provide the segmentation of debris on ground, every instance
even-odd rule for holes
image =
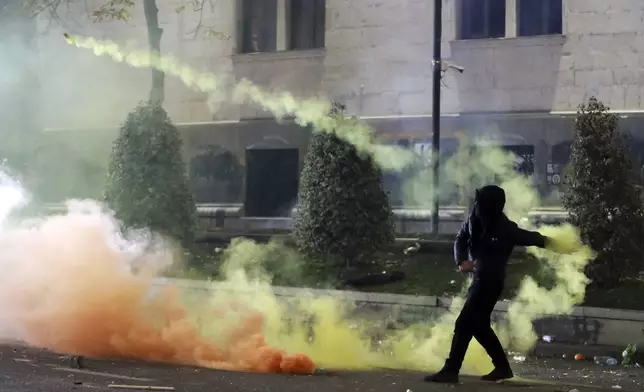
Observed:
[[[315,370],[313,374],[316,375],[324,375],[326,376],[335,375],[339,374],[337,370],[334,370],[326,369],[319,368]]]
[[[419,251],[421,247],[420,243],[417,242],[413,245],[408,247],[403,250],[404,255],[407,255],[415,253]]]
[[[622,364],[625,365],[631,365],[635,364],[635,357],[637,353],[637,345],[633,344],[631,344],[626,347],[622,353]]]
[[[70,367],[77,369],[82,369],[84,366],[84,357],[82,356],[81,356],[74,355],[70,356]]]
[[[584,361],[585,359],[583,355],[579,353],[577,353],[574,357],[575,360],[578,361]]]
[[[601,365],[614,366],[618,364],[618,361],[614,358],[606,356],[595,356],[593,360],[596,364]]]
[[[548,343],[552,343],[554,340],[554,338],[553,337],[548,335],[544,335],[542,338],[543,341]]]

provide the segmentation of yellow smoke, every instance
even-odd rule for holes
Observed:
[[[350,119],[330,115],[331,105],[328,101],[317,99],[300,99],[287,92],[268,92],[244,78],[235,86],[231,96],[238,103],[249,101],[259,105],[279,118],[289,115],[294,116],[297,123],[302,126],[312,125],[318,131],[334,132],[340,137],[354,145],[358,150],[371,154],[381,167],[388,169],[399,170],[408,166],[414,159],[414,153],[396,146],[374,143],[374,135],[368,126]],[[122,47],[113,42],[73,36],[66,33],[65,38],[67,42],[77,47],[92,50],[96,56],[107,56],[118,62],[122,62],[137,68],[156,68],[167,74],[178,78],[188,87],[204,93],[212,94],[220,92],[224,87],[222,83],[224,79],[207,72],[200,72],[181,62],[172,56],[160,56],[145,50],[140,50],[130,47]]]
[[[116,355],[179,362],[219,368],[272,371],[296,368],[295,362],[306,365],[305,359],[289,354],[304,353],[322,368],[367,369],[381,367],[427,371],[440,367],[448,350],[454,322],[463,301],[459,298],[432,323],[422,322],[394,332],[388,331],[381,313],[368,317],[354,317],[358,305],[330,295],[316,297],[305,290],[295,298],[283,298],[272,286],[261,265],[277,245],[264,246],[240,240],[226,250],[223,281],[211,292],[194,292],[175,287],[182,295],[180,304],[172,301],[170,309],[163,300],[151,308],[167,320],[160,332],[140,321],[137,311],[148,310],[139,296],[150,290],[150,281],[113,268],[124,263],[122,255],[108,246],[115,227],[100,222],[109,220],[103,212],[93,211],[89,217],[72,213],[52,218],[33,234],[20,232],[19,243],[30,261],[28,271],[16,266],[29,294],[18,304],[11,302],[7,295],[16,295],[16,287],[8,282],[0,292],[1,313],[14,315],[13,326],[19,330],[29,326],[28,332],[18,335],[29,343],[61,351],[68,350],[90,355]],[[539,287],[529,278],[524,281],[516,300],[508,309],[508,322],[496,327],[504,342],[525,351],[536,342],[531,322],[546,313],[566,313],[583,299],[586,281],[583,271],[593,253],[582,245],[574,227],[563,226],[538,229],[553,239],[548,250],[529,250],[556,270],[554,289],[549,290]],[[319,131],[335,131],[362,151],[370,153],[383,168],[402,169],[412,161],[413,154],[400,148],[378,144],[366,125],[329,116],[330,103],[317,99],[299,99],[287,93],[270,93],[247,81],[243,81],[234,88],[232,96],[239,102],[250,100],[280,117],[290,114],[302,125],[312,125]],[[445,192],[456,192],[489,182],[499,183],[508,193],[507,211],[510,217],[520,221],[539,199],[530,183],[513,172],[511,156],[492,146],[484,152],[463,149],[445,165]],[[180,79],[190,88],[213,94],[223,88],[215,75],[195,71],[171,57],[161,57],[105,41],[65,35],[69,43],[135,67],[154,67]],[[480,346],[473,341],[464,368],[465,372],[478,373],[490,370],[491,364]],[[410,197],[420,199],[432,190],[412,183]],[[56,279],[37,268],[38,263],[49,263]],[[81,322],[99,322],[100,330]],[[113,279],[113,285],[105,285],[106,275]],[[85,318],[76,315],[77,309],[84,311]],[[554,254],[551,250],[564,251],[565,255]],[[37,300],[47,292],[47,301]],[[93,334],[82,334],[83,326]]]

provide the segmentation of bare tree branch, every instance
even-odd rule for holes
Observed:
[[[46,14],[47,25],[45,27],[45,31],[49,31],[54,24],[70,29],[74,30],[74,28],[68,25],[68,21],[73,21],[80,28],[82,28],[82,24],[77,21],[75,17],[78,13],[73,11],[72,6],[75,4],[83,4],[87,10],[88,6],[85,0],[24,0],[19,3],[15,3],[12,5],[16,6],[16,5],[29,12],[33,18],[38,18]],[[64,21],[60,11],[64,11]]]
[[[97,8],[91,12],[91,14],[95,22],[109,21],[113,20],[124,21],[128,21],[131,17],[130,11],[135,5],[135,0],[108,0]]]
[[[195,27],[188,32],[193,35],[193,39],[196,39],[200,33],[207,37],[213,37],[219,39],[230,39],[231,37],[211,27],[204,25],[203,21],[205,9],[209,7],[211,15],[215,13],[216,3],[212,0],[184,0],[184,2],[177,7],[176,6],[175,12],[179,13],[184,12],[187,8],[191,8],[191,11],[198,14],[198,19]]]
[[[31,12],[33,17],[38,17],[47,12],[48,20],[47,31],[53,24],[68,25],[65,21],[74,20],[80,29],[83,24],[75,21],[76,14],[71,7],[76,4],[84,4],[88,14],[94,22],[119,21],[129,21],[132,16],[132,10],[136,5],[136,0],[106,0],[96,8],[91,9],[86,0],[23,0],[20,4]],[[224,40],[231,39],[230,35],[217,30],[214,26],[210,26],[204,22],[206,12],[215,13],[217,0],[184,0],[174,9],[178,14],[188,10],[198,14],[196,26],[188,32],[194,40],[200,35],[207,37]],[[61,16],[61,9],[67,11]]]

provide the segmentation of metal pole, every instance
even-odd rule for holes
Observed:
[[[435,0],[434,5],[434,32],[433,55],[433,95],[432,110],[432,141],[433,187],[432,192],[433,196],[432,219],[432,232],[438,235],[439,227],[439,172],[440,164],[439,160],[440,154],[440,110],[441,106],[440,97],[440,88],[442,68],[441,50],[442,30],[442,0]]]

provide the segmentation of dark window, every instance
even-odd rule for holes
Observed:
[[[460,39],[499,38],[505,36],[505,26],[506,0],[461,0],[460,19]]]
[[[244,205],[245,216],[256,217],[291,217],[291,212],[297,201],[299,184],[299,150],[295,148],[279,148],[275,149],[251,148],[246,150],[246,193]]]
[[[290,49],[296,50],[301,49],[306,49],[323,48],[325,44],[325,17],[326,11],[325,0],[291,0],[290,7]]]
[[[242,53],[265,52],[271,52],[276,50],[277,24],[277,0],[243,0],[242,39]]]
[[[518,0],[518,36],[530,36],[562,34],[562,12],[563,14],[562,0]]]

